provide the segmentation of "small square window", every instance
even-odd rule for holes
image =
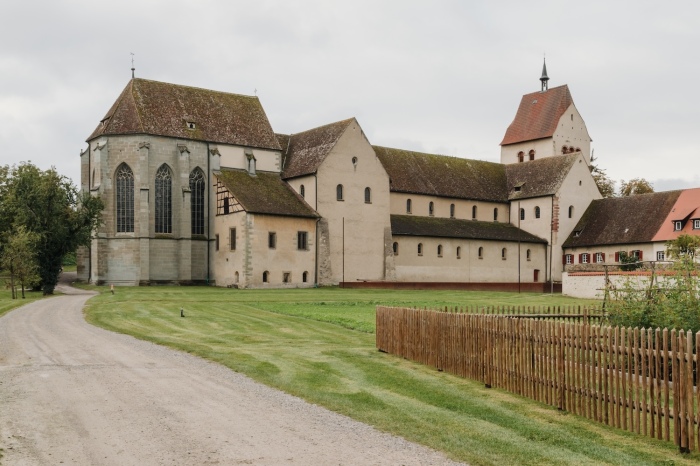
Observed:
[[[700,229],[700,219],[694,219],[693,222],[693,229]]]
[[[573,264],[573,256],[572,254],[568,254],[565,256],[565,260],[566,264]]]
[[[674,231],[678,231],[682,230],[683,226],[683,222],[681,221],[674,221]]]
[[[291,283],[291,272],[283,272],[283,283]]]
[[[581,256],[581,263],[583,264],[587,264],[589,262],[589,258],[587,253],[583,253]]]
[[[664,261],[665,259],[665,252],[663,251],[657,251],[657,261]]]

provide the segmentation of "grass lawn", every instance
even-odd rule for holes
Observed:
[[[25,299],[21,299],[21,290],[18,290],[19,299],[12,299],[10,289],[5,289],[4,282],[0,280],[0,317],[10,311],[16,308],[24,305],[43,297],[42,292],[34,292],[25,290]]]
[[[194,287],[148,287],[118,288],[113,296],[106,287],[97,287],[101,294],[87,302],[86,315],[89,321],[103,327],[176,348],[219,362],[254,379],[335,411],[444,452],[455,459],[478,464],[698,464],[700,454],[680,455],[674,445],[609,428],[499,390],[487,389],[481,384],[449,375],[397,357],[377,352],[374,339],[374,309],[376,305],[461,306],[473,304],[556,305],[595,302],[568,299],[557,295],[521,294],[486,292],[440,291],[349,290],[334,288],[303,290],[236,290]],[[180,318],[180,307],[185,309],[186,318]]]

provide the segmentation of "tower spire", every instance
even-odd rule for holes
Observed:
[[[542,92],[546,91],[548,88],[548,82],[549,78],[547,75],[546,62],[546,58],[544,58],[542,71],[542,75],[540,78],[541,84],[541,88]]]

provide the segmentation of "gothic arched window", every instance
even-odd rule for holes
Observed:
[[[117,232],[134,232],[134,174],[127,164],[121,164],[116,171],[116,216]]]
[[[163,164],[156,173],[155,180],[155,233],[172,233],[172,175],[170,170],[167,165]]]
[[[204,209],[205,181],[204,174],[201,169],[197,168],[191,172],[189,178],[189,185],[191,192],[191,234],[196,235],[200,235],[204,234]]]
[[[343,201],[343,186],[342,184],[338,184],[336,188],[336,193],[337,201]]]

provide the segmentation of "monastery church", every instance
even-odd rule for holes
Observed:
[[[275,134],[258,98],[133,78],[87,139],[88,147],[81,154],[81,188],[104,199],[103,225],[96,231],[91,246],[79,252],[78,278],[100,284],[198,283],[234,287],[305,287],[340,284],[351,286],[365,283],[398,286],[455,284],[511,289],[514,285],[542,292],[561,280],[564,269],[586,245],[572,239],[594,215],[583,216],[589,206],[605,204],[590,173],[590,136],[566,85],[550,88],[544,67],[539,90],[523,96],[514,118],[501,141],[501,164],[371,145],[355,117],[295,134]]]

